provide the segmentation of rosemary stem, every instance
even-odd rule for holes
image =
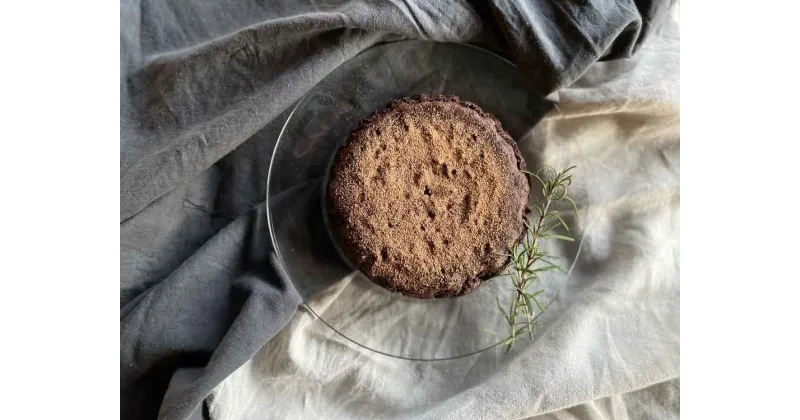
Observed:
[[[532,301],[540,311],[546,310],[536,297],[542,290],[530,294],[526,291],[539,280],[539,273],[555,268],[561,268],[551,262],[549,254],[538,247],[542,239],[552,238],[563,240],[571,240],[568,236],[553,234],[547,234],[549,230],[558,227],[560,223],[568,231],[565,221],[555,211],[551,215],[549,209],[555,202],[563,199],[570,202],[577,213],[574,203],[567,195],[567,188],[572,182],[572,175],[567,175],[575,166],[567,168],[557,173],[552,167],[544,166],[537,173],[526,172],[529,176],[534,177],[541,182],[544,202],[541,207],[534,204],[530,206],[539,212],[538,219],[531,225],[526,220],[525,225],[528,230],[528,236],[520,243],[516,249],[512,247],[510,252],[513,258],[515,270],[509,272],[514,290],[506,318],[509,322],[510,328],[509,335],[503,340],[506,346],[506,351],[510,350],[515,340],[527,330],[529,337],[533,338],[535,312]],[[547,217],[554,217],[558,222],[548,228]],[[536,270],[535,265],[540,260],[548,264]],[[521,328],[517,328],[519,324],[523,324]]]

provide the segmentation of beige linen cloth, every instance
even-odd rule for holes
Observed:
[[[679,418],[679,230],[680,226],[679,11],[675,4],[670,20],[632,59],[596,64],[572,86],[557,93],[558,107],[519,142],[526,155],[536,154],[555,166],[578,165],[573,193],[582,215],[574,230],[585,237],[574,271],[556,303],[540,319],[535,341],[522,343],[506,355],[500,347],[475,357],[445,362],[411,362],[381,356],[348,344],[302,308],[287,327],[254,357],[221,383],[209,398],[209,412],[214,420],[286,419],[666,419]],[[355,283],[346,278],[337,287],[318,297],[314,307],[330,305]],[[352,318],[327,320],[337,322],[359,322],[357,315],[327,311],[323,316]]]

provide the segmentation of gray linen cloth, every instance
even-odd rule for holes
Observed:
[[[214,387],[249,359],[293,318],[300,300],[291,283],[280,277],[270,257],[271,247],[263,209],[268,160],[288,108],[314,84],[341,63],[375,43],[415,38],[476,43],[516,61],[543,95],[569,85],[597,61],[624,58],[644,50],[668,12],[669,1],[629,0],[427,1],[297,0],[121,0],[120,127],[121,342],[121,414],[123,418],[155,418],[160,406],[163,418],[182,419],[194,412]],[[203,368],[196,379],[164,396],[176,368]]]
[[[216,388],[209,399],[209,412],[214,420],[303,418],[326,419],[572,419],[679,418],[679,233],[680,223],[679,42],[678,7],[674,7],[669,21],[633,59],[593,65],[578,81],[558,93],[559,106],[518,143],[524,152],[536,147],[536,153],[558,168],[569,163],[578,166],[573,192],[582,214],[575,233],[585,238],[574,270],[558,300],[542,317],[534,341],[517,345],[508,355],[498,348],[470,358],[441,362],[413,362],[385,357],[347,343],[306,311],[299,311],[286,328]],[[316,298],[312,305],[332,325],[360,325],[381,337],[380,325],[405,334],[406,347],[425,346],[401,312],[376,321],[368,313],[369,302],[341,297],[361,294],[362,284],[349,277]],[[443,334],[441,346],[456,346],[463,337]],[[576,251],[567,250],[561,255],[568,260]]]

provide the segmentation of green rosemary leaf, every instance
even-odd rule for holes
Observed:
[[[553,262],[547,259],[541,258],[538,260],[541,261],[543,263],[550,265],[558,265]]]
[[[499,300],[499,297],[496,297],[497,305],[502,314],[507,318],[507,315],[505,311],[502,307]]]
[[[561,216],[554,212],[549,215],[551,215],[557,219],[567,232],[569,232],[569,228],[567,224]]]
[[[542,312],[545,312],[546,310],[546,309],[540,302],[537,298],[536,295],[531,295],[529,298],[533,300],[537,305]]]
[[[551,179],[556,178],[556,177],[558,173],[552,166],[548,165],[544,165],[538,169],[536,173],[537,176],[541,176],[544,178]],[[546,175],[541,175],[542,172],[546,172]]]
[[[504,338],[499,334],[493,331],[489,330],[485,328],[483,330],[484,332],[495,336],[502,339]]]
[[[562,273],[566,274],[567,272],[559,265],[550,263],[546,263],[549,264],[546,266],[551,267],[554,269],[561,272]]]
[[[533,293],[527,293],[528,297],[533,299],[534,298],[540,294],[544,292],[543,288],[542,290],[539,290]]]
[[[567,192],[567,187],[563,184],[556,184],[552,190],[552,195],[551,199],[554,201],[557,201],[562,199],[566,196]]]
[[[522,171],[529,175],[533,177],[539,181],[541,183],[542,187],[545,187],[547,185],[543,179],[538,175],[534,173],[526,171]]]
[[[527,267],[522,266],[517,268],[518,271],[524,273],[522,274],[530,275],[534,275],[532,274],[536,273]]]
[[[527,311],[527,313],[531,315],[534,313],[530,298],[528,298],[530,297],[526,294],[521,295],[523,296],[526,305]]]
[[[555,224],[547,224],[545,228],[541,231],[544,232],[549,232],[549,231],[554,229],[561,225],[561,223],[558,219]]]
[[[563,240],[566,241],[573,242],[575,241],[574,238],[567,236],[556,234],[548,234],[547,237],[551,239]]]
[[[537,210],[540,218],[544,212],[542,208],[537,205],[533,204],[528,207]]]
[[[567,196],[563,198],[565,199],[571,204],[574,214],[577,219],[578,216],[578,212],[577,207],[574,201],[569,197]]]
[[[532,229],[529,223],[526,219],[523,219],[523,223],[527,230],[527,231],[531,231]]]
[[[563,272],[563,268],[562,270],[561,267],[553,265],[549,265],[541,267],[540,267],[532,271],[539,273],[537,272],[544,272],[552,270],[558,270]]]

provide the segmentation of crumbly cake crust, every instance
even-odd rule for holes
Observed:
[[[524,173],[525,163],[516,144],[497,119],[477,106],[453,96],[425,95],[418,98],[397,100],[363,121],[339,150],[332,165],[328,190],[329,220],[340,247],[349,260],[374,282],[392,291],[416,298],[457,297],[471,292],[484,280],[500,273],[508,262],[507,249],[524,235],[524,219],[528,213],[529,179]]]

